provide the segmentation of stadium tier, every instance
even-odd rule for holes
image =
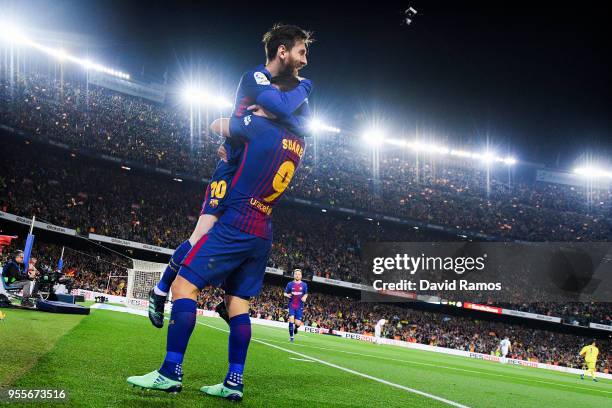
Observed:
[[[351,135],[341,135],[319,139],[315,156],[314,149],[307,150],[306,157],[289,190],[292,197],[314,201],[327,207],[363,210],[376,214],[413,220],[463,233],[483,234],[502,239],[573,241],[608,240],[612,230],[609,220],[612,202],[609,189],[591,189],[537,182],[533,170],[524,176],[519,169],[509,174],[506,168],[488,170],[471,162],[451,161],[439,162],[428,156],[415,160],[413,155],[393,149],[383,151],[378,164],[378,179],[374,180],[372,158],[361,142]],[[79,75],[62,80],[39,73],[22,74],[12,78],[6,71],[0,71],[0,123],[24,136],[53,142],[71,149],[84,149],[116,162],[129,161],[176,173],[180,177],[188,175],[206,179],[210,177],[216,163],[217,139],[205,131],[192,137],[189,118],[186,112],[85,83]]]
[[[74,229],[79,233],[94,233],[173,249],[193,228],[204,193],[204,184],[187,180],[177,182],[166,176],[153,172],[130,170],[123,170],[115,163],[74,153],[69,150],[35,141],[25,140],[7,132],[1,143],[4,150],[19,152],[31,159],[23,163],[20,155],[6,157],[1,163],[3,191],[0,201],[2,211],[24,216],[34,215],[50,223]],[[331,211],[323,212],[310,206],[286,203],[275,211],[275,239],[269,265],[288,271],[301,267],[309,276],[317,276],[351,282],[360,282],[359,260],[362,243],[380,241],[451,241],[459,239],[457,235],[403,225],[388,221],[375,221]],[[608,304],[588,303],[528,303],[496,304],[496,305],[533,313],[563,317],[568,322],[587,324],[591,322],[608,324],[612,321]],[[106,284],[108,274],[104,274],[98,281]],[[484,303],[491,302],[486,297],[479,300]],[[171,214],[165,208],[173,208]],[[318,237],[333,237],[324,240]]]

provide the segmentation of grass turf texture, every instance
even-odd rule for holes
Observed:
[[[443,407],[447,404],[314,361],[302,361],[313,358],[472,407],[606,407],[612,402],[612,382],[603,380],[598,383],[572,375],[426,352],[372,344],[313,334],[299,333],[295,343],[289,343],[287,331],[254,325],[251,344],[245,374],[245,399],[241,404],[246,407],[297,406],[306,404],[318,406]],[[68,406],[85,407],[161,407],[228,406],[229,402],[203,395],[198,391],[200,386],[218,383],[223,379],[227,365],[227,328],[221,319],[199,318],[185,358],[183,392],[176,395],[132,389],[126,382],[127,376],[143,374],[158,368],[164,356],[166,329],[154,330],[146,317],[95,309],[89,316],[74,316],[5,309],[8,318],[0,326],[0,344],[12,346],[0,348],[0,388],[65,389],[69,396]],[[38,406],[44,403],[12,403],[11,406]],[[294,351],[303,355],[296,355],[272,346]]]

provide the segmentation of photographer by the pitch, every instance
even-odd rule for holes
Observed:
[[[23,292],[21,306],[32,307],[35,305],[30,301],[30,297],[35,290],[37,270],[35,266],[36,262],[34,257],[28,266],[27,273],[23,265],[24,256],[23,251],[16,251],[12,259],[5,264],[2,271],[2,276],[6,284],[13,288],[19,288],[23,289]]]

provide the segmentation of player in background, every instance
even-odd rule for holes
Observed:
[[[310,120],[310,111],[307,98],[311,88],[310,80],[300,81],[296,87],[290,91],[283,91],[272,84],[273,77],[284,77],[284,85],[288,86],[287,77],[295,76],[306,64],[306,47],[288,47],[296,34],[300,31],[299,27],[286,25],[276,25],[264,35],[267,63],[243,74],[237,92],[232,117],[241,118],[252,111],[259,110],[274,118],[294,134],[305,136]],[[149,293],[149,319],[155,327],[162,328],[164,323],[164,308],[169,290],[177,275],[181,263],[193,245],[209,232],[223,210],[222,202],[227,194],[233,176],[237,171],[244,145],[239,139],[226,139],[221,151],[226,155],[226,160],[220,160],[208,186],[201,213],[196,226],[190,238],[179,245],[175,250],[159,282]],[[227,136],[229,132],[229,119],[215,121],[210,127],[213,132]],[[221,304],[216,309],[223,318],[226,311],[225,304]]]
[[[174,300],[168,330],[166,356],[160,369],[147,374],[128,378],[128,383],[142,388],[176,392],[182,389],[182,364],[185,352],[196,322],[196,301],[199,291],[208,284],[223,287],[229,316],[228,370],[223,383],[200,388],[203,393],[236,401],[243,398],[243,372],[251,336],[251,328],[249,314],[249,299],[260,292],[272,242],[271,212],[288,186],[304,154],[304,139],[269,119],[283,120],[294,113],[310,94],[312,83],[303,78],[294,91],[281,93],[270,84],[271,77],[290,73],[306,65],[306,50],[311,34],[295,26],[276,26],[263,37],[267,56],[266,67],[244,74],[237,94],[237,114],[230,119],[230,133],[232,138],[240,138],[245,145],[239,168],[232,180],[228,195],[224,201],[225,210],[211,230],[196,243],[184,259],[172,287]],[[251,116],[245,113],[250,106],[252,110]]]
[[[586,373],[588,374],[590,371],[593,381],[597,382],[596,373],[597,371],[596,366],[599,350],[596,345],[596,341],[594,339],[591,344],[583,347],[580,352],[579,355],[584,358],[587,368]],[[580,374],[580,378],[584,380],[585,373]]]
[[[375,327],[375,342],[378,344],[381,337],[382,332],[382,328],[386,323],[387,322],[386,319],[380,319],[377,323]]]
[[[289,320],[288,328],[289,326],[290,341],[294,342],[294,337],[297,333],[299,327],[303,324],[302,320],[304,303],[308,297],[308,288],[306,283],[302,281],[302,273],[301,269],[294,269],[294,280],[287,283],[283,296],[289,299],[288,311],[289,313],[288,322]]]
[[[501,351],[501,357],[503,357],[499,360],[504,363],[508,362],[507,361],[507,358],[506,358],[509,352],[512,351],[511,343],[507,335],[500,341],[498,349]]]

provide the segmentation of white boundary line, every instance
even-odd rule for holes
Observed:
[[[253,337],[252,341],[292,354],[317,362],[321,364],[365,378],[390,386],[415,394],[431,399],[459,408],[469,408],[468,406],[418,390],[411,388],[360,372],[344,367],[313,357],[288,349],[254,338]],[[224,329],[199,321],[196,323],[224,332],[229,333],[229,330]]]
[[[299,358],[289,357],[289,359],[297,361],[308,362],[313,362],[315,361],[307,359]]]

